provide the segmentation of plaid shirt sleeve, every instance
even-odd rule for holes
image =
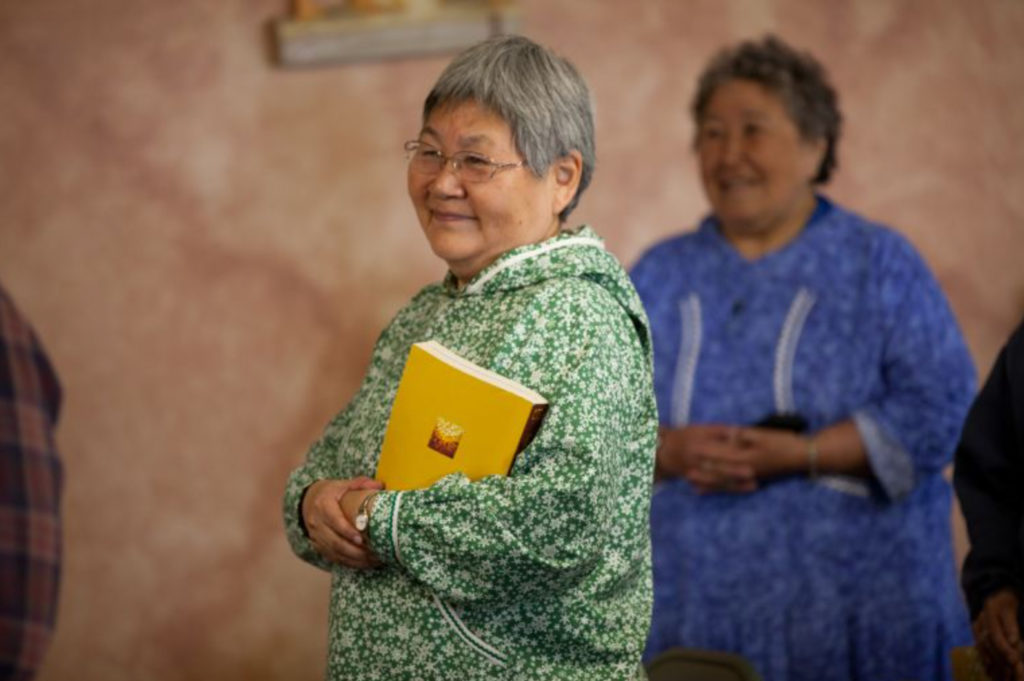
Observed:
[[[0,680],[31,680],[40,665],[50,642],[55,622],[61,553],[61,534],[59,510],[62,470],[53,434],[58,415],[61,394],[55,372],[31,328],[22,317],[4,290],[0,287]]]

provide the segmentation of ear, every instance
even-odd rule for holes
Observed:
[[[802,143],[804,150],[804,170],[809,182],[813,182],[823,161],[827,146],[826,138],[822,137],[811,141],[803,140]]]
[[[550,169],[550,177],[554,188],[552,208],[554,215],[558,215],[571,201],[576,194],[581,180],[583,162],[581,153],[575,149],[565,156],[555,160]]]

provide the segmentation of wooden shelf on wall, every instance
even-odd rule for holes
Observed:
[[[275,22],[274,31],[277,63],[287,67],[315,66],[378,59],[456,52],[493,35],[513,33],[519,29],[520,17],[517,4],[509,2],[443,3],[427,12],[382,12],[370,13],[348,12],[311,19],[286,19]]]

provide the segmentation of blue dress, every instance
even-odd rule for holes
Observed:
[[[753,424],[771,412],[798,412],[808,419],[810,432],[852,418],[866,446],[873,478],[791,476],[762,483],[753,494],[699,494],[682,478],[658,483],[651,505],[655,605],[646,658],[677,645],[739,652],[751,660],[766,681],[950,679],[950,647],[970,642],[969,624],[956,581],[950,526],[951,489],[942,472],[949,462],[976,385],[973,363],[945,297],[923,260],[905,238],[819,197],[817,209],[798,237],[784,248],[751,262],[740,256],[721,235],[713,218],[705,219],[696,231],[666,240],[645,253],[631,273],[651,321],[655,355],[655,385],[661,424],[674,427],[695,423]]]

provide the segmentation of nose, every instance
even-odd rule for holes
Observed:
[[[430,185],[432,190],[444,196],[461,195],[464,191],[464,186],[457,170],[457,163],[454,159],[446,158],[443,166],[438,173],[432,180]]]
[[[723,136],[721,147],[721,161],[726,164],[732,164],[738,162],[742,155],[742,140],[740,135],[728,133]]]

